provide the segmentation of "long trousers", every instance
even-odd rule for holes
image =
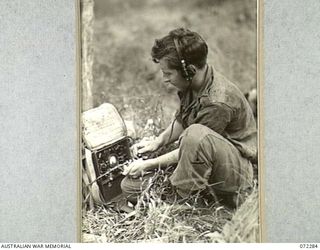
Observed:
[[[176,168],[169,179],[171,183],[175,188],[180,197],[185,198],[198,191],[208,190],[215,193],[218,197],[230,197],[242,190],[246,189],[252,185],[253,171],[252,165],[250,161],[242,156],[237,148],[229,141],[219,134],[207,127],[200,124],[194,124],[185,129],[180,137],[179,146],[179,160]],[[123,193],[129,200],[134,202],[148,184],[149,175],[139,179],[134,179],[128,176],[123,179],[121,186]]]

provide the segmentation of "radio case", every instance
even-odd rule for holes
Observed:
[[[98,107],[84,112],[83,112],[82,116],[84,151],[84,162],[83,166],[88,177],[91,193],[95,202],[100,203],[105,203],[110,201],[114,198],[121,194],[120,184],[123,178],[121,172],[121,168],[117,168],[131,159],[130,148],[130,140],[127,134],[127,130],[124,122],[121,116],[117,110],[112,104],[105,103]]]

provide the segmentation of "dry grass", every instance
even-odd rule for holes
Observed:
[[[99,208],[98,210],[88,212],[84,219],[85,228],[90,234],[99,235],[98,242],[111,242],[115,243],[120,242],[171,242],[175,243],[180,242],[210,242],[210,237],[205,236],[211,232],[221,231],[221,227],[226,221],[226,216],[218,216],[224,212],[221,207],[210,209],[197,209],[191,206],[185,205],[171,204],[151,202],[148,209],[140,210],[136,210],[128,215],[117,213],[105,208]]]
[[[237,210],[233,217],[231,221],[226,224],[223,229],[222,236],[225,242],[232,242],[236,243],[245,242],[249,242],[251,243],[260,241],[259,218],[258,194],[258,189],[254,189],[251,195],[247,198],[245,203]]]
[[[162,195],[170,191],[165,183],[168,175],[163,170],[159,170],[150,182],[148,187],[142,194],[133,212],[129,213],[119,213],[116,209],[106,206],[105,207],[99,206],[92,210],[84,212],[83,217],[83,242],[110,242],[114,243],[151,242],[168,242],[172,243],[189,242],[257,242],[259,230],[258,217],[258,207],[257,190],[255,189],[242,206],[237,211],[233,211],[216,203],[200,199],[197,194],[182,202],[172,199],[162,199]]]

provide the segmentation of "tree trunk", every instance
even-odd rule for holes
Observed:
[[[81,81],[82,79],[81,86],[81,95],[82,101],[81,108],[82,108],[81,112],[85,111],[93,107],[93,99],[92,94],[93,78],[92,74],[93,60],[93,30],[94,14],[93,10],[94,4],[93,0],[81,0],[81,58],[82,74]]]

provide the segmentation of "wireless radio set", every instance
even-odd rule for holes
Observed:
[[[93,200],[98,203],[104,203],[109,201],[121,194],[120,184],[123,178],[122,172],[125,165],[128,164],[132,157],[131,158],[130,146],[132,141],[130,137],[127,136],[127,131],[126,126],[121,116],[115,107],[112,104],[106,103],[98,107],[87,111],[82,114],[82,115],[84,150],[83,169],[85,183],[89,188],[93,197]]]

